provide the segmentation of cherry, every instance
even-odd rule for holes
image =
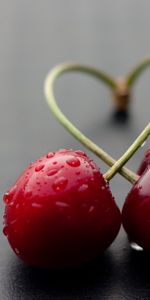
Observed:
[[[135,243],[141,247],[146,250],[150,250],[150,168],[148,168],[141,176],[137,183],[133,186],[127,197],[123,207],[122,214],[122,219],[123,225],[128,235],[130,241],[134,242]]]
[[[121,222],[120,212],[111,194],[109,187],[95,163],[87,157],[85,153],[79,150],[77,151],[63,149],[53,153],[49,153],[33,163],[26,169],[16,182],[14,186],[4,195],[4,201],[6,205],[4,219],[4,233],[7,237],[12,248],[19,257],[28,264],[34,266],[56,268],[80,265],[100,255],[112,242],[116,236],[119,230]]]
[[[150,148],[148,148],[144,154],[144,157],[138,169],[137,173],[138,175],[142,175],[147,168],[150,167]]]

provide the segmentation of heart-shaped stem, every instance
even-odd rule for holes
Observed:
[[[87,148],[97,155],[100,158],[107,164],[112,167],[116,162],[116,160],[114,159],[102,149],[93,142],[78,130],[66,117],[61,111],[58,106],[56,102],[53,89],[54,89],[54,84],[56,79],[62,74],[66,72],[75,71],[84,72],[82,73],[87,73],[101,80],[111,88],[114,89],[115,85],[115,81],[111,78],[102,72],[94,68],[87,66],[78,64],[74,64],[66,63],[67,64],[63,64],[59,65],[52,70],[48,75],[46,79],[44,89],[47,102],[50,108],[53,113],[57,118],[62,125],[77,139]],[[126,179],[132,183],[136,182],[139,178],[137,174],[136,174],[130,170],[124,167],[122,167],[119,171],[118,167],[118,172],[120,172]]]
[[[150,57],[146,57],[137,64],[126,77],[126,83],[129,89],[130,88],[131,88],[135,82],[141,74],[150,64]]]

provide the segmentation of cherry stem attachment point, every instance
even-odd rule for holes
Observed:
[[[107,165],[112,166],[116,163],[116,160],[114,159],[102,149],[78,130],[67,118],[62,112],[58,106],[54,95],[54,84],[56,80],[61,74],[72,71],[76,71],[84,73],[86,73],[95,77],[102,81],[106,84],[111,88],[113,89],[117,86],[114,80],[102,72],[92,67],[87,66],[85,65],[70,63],[65,63],[57,66],[48,74],[46,79],[45,81],[44,90],[46,99],[49,107],[55,116],[64,127],[78,140],[87,148],[104,161]],[[120,168],[122,167],[118,168],[118,172],[129,181],[132,183],[136,182],[139,176],[127,168],[125,167]]]
[[[115,164],[104,174],[104,177],[106,181],[110,181],[118,171],[133,155],[137,150],[144,142],[148,137],[150,134],[150,123],[148,123],[148,124],[142,132],[136,139],[133,143],[128,149],[121,157],[121,158],[117,160]],[[140,176],[137,175],[137,179],[135,180],[138,180]]]

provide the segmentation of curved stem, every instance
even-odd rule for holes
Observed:
[[[150,134],[150,123],[148,123],[148,124],[142,132],[128,149],[118,161],[105,173],[104,177],[107,181],[111,180],[118,171],[130,158],[144,142],[148,137]]]
[[[88,74],[95,76],[100,79],[102,79],[102,73],[95,69],[84,65],[75,64],[71,64],[67,63],[69,64],[63,64],[59,65],[52,70],[48,75],[45,82],[44,90],[48,105],[53,113],[62,125],[77,139],[87,148],[97,155],[100,158],[107,164],[112,167],[116,161],[108,154],[94,143],[88,138],[79,131],[66,117],[61,111],[58,106],[55,99],[53,90],[55,81],[59,76],[65,72],[72,71],[78,71],[86,73],[90,73]],[[138,180],[137,179],[138,177],[134,172],[124,167],[119,171],[129,182],[133,183]],[[106,83],[111,82],[111,86],[112,86],[116,85],[114,81],[110,81],[110,77],[107,81],[108,82]]]
[[[142,61],[138,63],[136,67],[126,76],[126,80],[128,87],[131,87],[134,83],[135,81],[139,76],[142,72],[143,71],[150,65],[150,57],[148,57],[142,60]]]

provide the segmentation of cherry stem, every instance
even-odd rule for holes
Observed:
[[[83,73],[87,73],[90,75],[92,75],[102,81],[106,84],[111,88],[114,89],[114,88],[116,84],[114,80],[110,77],[102,72],[92,67],[87,66],[85,65],[70,63],[65,63],[57,66],[48,74],[45,83],[44,90],[47,102],[51,110],[56,117],[63,126],[78,140],[87,148],[104,161],[107,165],[112,166],[116,163],[116,160],[113,158],[97,145],[78,130],[67,118],[61,111],[56,102],[56,100],[54,94],[54,84],[57,78],[62,74],[66,72],[74,71],[78,71]],[[132,183],[136,182],[138,179],[138,175],[133,172],[127,168],[123,166],[120,170],[118,167],[118,172],[129,181]]]
[[[133,70],[126,76],[126,83],[128,87],[132,87],[134,83],[139,76],[150,64],[150,57],[146,57],[148,58],[145,58],[137,64]]]
[[[137,150],[144,142],[147,139],[150,134],[150,123],[148,123],[148,124],[142,132],[136,139],[133,143],[128,149],[121,157],[121,158],[117,160],[115,164],[104,174],[104,177],[106,181],[110,181],[118,171],[133,155]],[[139,177],[140,176],[137,176],[137,181]]]

